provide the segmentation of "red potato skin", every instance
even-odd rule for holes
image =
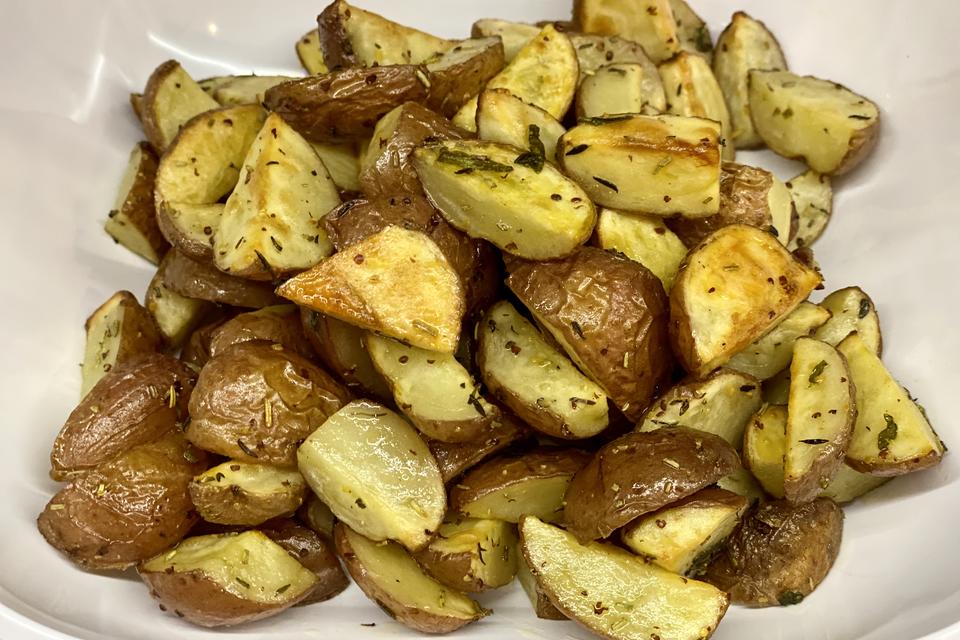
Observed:
[[[299,602],[297,606],[307,605],[328,600],[339,594],[349,586],[350,582],[343,570],[336,554],[331,540],[306,527],[300,525],[288,518],[267,521],[259,526],[259,530],[286,550],[291,556],[316,575],[318,580],[317,584],[307,597]]]

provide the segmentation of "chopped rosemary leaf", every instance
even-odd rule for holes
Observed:
[[[822,360],[816,364],[812,371],[811,375],[809,377],[809,381],[812,385],[820,382],[820,377],[825,369],[828,365],[827,361]]]
[[[886,451],[889,447],[890,442],[896,439],[898,434],[898,425],[890,414],[884,413],[884,419],[887,425],[878,435],[878,447],[881,452]]]
[[[484,171],[493,171],[503,173],[507,173],[513,171],[513,167],[495,161],[484,155],[477,155],[471,154],[461,151],[445,148],[440,149],[437,158],[437,162],[454,165],[454,166]]]
[[[606,187],[614,191],[615,192],[619,193],[619,190],[616,184],[602,178],[593,175],[593,180]]]

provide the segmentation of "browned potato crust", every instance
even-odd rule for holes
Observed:
[[[495,422],[492,429],[481,439],[473,442],[451,443],[424,438],[436,460],[444,482],[448,483],[468,469],[517,442],[524,440],[531,434],[520,421],[501,408],[499,423]]]
[[[325,372],[304,358],[278,345],[255,341],[233,345],[212,358],[202,370],[190,402],[191,422],[187,429],[187,437],[200,448],[240,460],[273,464],[288,467],[296,466],[296,451],[299,444],[328,418],[350,400],[350,394]]]
[[[317,583],[310,595],[298,603],[299,606],[325,601],[337,595],[349,586],[350,582],[343,570],[335,553],[332,541],[288,518],[268,521],[257,529],[285,549],[291,556],[316,575]]]
[[[264,340],[281,345],[285,348],[306,358],[312,358],[314,351],[304,332],[300,319],[299,309],[294,305],[278,305],[240,314],[220,325],[210,334],[209,356],[214,357],[232,345],[255,340]]]
[[[673,367],[673,358],[669,347],[667,301],[661,281],[645,267],[624,257],[591,247],[584,247],[568,258],[549,262],[524,262],[515,267],[506,282],[509,287],[589,377],[595,380],[628,418],[636,421],[663,384],[667,383]]]
[[[366,333],[363,329],[304,307],[301,310],[301,321],[304,332],[322,364],[344,384],[359,395],[370,395],[377,399],[388,400],[393,396],[382,376],[377,372],[363,343],[363,339]]]
[[[198,370],[204,366],[211,356],[210,351],[210,342],[213,334],[228,318],[225,317],[216,319],[203,325],[192,331],[186,342],[183,346],[180,355],[180,360],[193,366]]]
[[[655,431],[629,433],[605,445],[573,479],[566,494],[565,519],[569,530],[582,542],[604,538],[638,517],[690,495],[741,468],[739,458],[735,450],[719,436],[683,427],[664,427]]]
[[[154,264],[158,263],[170,246],[157,225],[154,203],[154,185],[158,164],[158,159],[148,142],[140,141],[131,154],[131,159],[114,208],[109,212],[105,230],[116,241]]]
[[[709,566],[703,579],[729,592],[733,603],[760,607],[799,604],[826,577],[838,554],[842,536],[843,512],[831,499],[819,498],[813,502],[795,506],[783,500],[765,503],[749,515],[729,539],[727,546]]]
[[[164,284],[178,294],[190,298],[249,308],[260,308],[280,303],[273,291],[271,283],[257,282],[227,275],[211,265],[199,262],[188,257],[177,249],[173,249],[168,253],[163,278]]]

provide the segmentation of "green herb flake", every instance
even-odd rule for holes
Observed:
[[[469,395],[467,400],[468,404],[472,405],[477,412],[481,417],[486,417],[486,412],[481,403],[476,390]]]
[[[500,173],[508,173],[513,171],[513,167],[495,161],[484,155],[476,155],[456,150],[445,148],[440,149],[437,158],[437,162],[445,164],[450,164],[458,167],[463,168],[485,171],[494,171]]]
[[[848,116],[848,118],[858,120],[862,120],[866,121],[872,119],[868,116],[860,115],[856,114],[852,114]]]
[[[695,46],[698,51],[705,53],[711,51],[712,47],[712,43],[709,30],[705,24],[704,24],[699,27],[695,40]]]
[[[778,598],[778,603],[782,606],[789,606],[799,604],[803,601],[805,596],[799,592],[787,591],[780,594]]]
[[[820,378],[824,370],[828,365],[827,361],[821,360],[813,369],[809,377],[809,382],[812,384],[816,384],[820,382]]]
[[[672,157],[668,156],[665,156],[659,160],[652,173],[653,175],[657,175],[659,172],[661,170],[667,166],[672,162]]]
[[[884,413],[884,419],[887,425],[878,435],[877,441],[879,450],[884,453],[888,448],[890,443],[897,438],[898,432],[898,425],[890,414]]]
[[[250,587],[250,584],[246,581],[239,577],[235,577],[235,581],[242,586],[247,589],[251,588]]]
[[[278,595],[282,594],[290,588],[291,584],[288,583],[276,589],[275,593]]]
[[[543,168],[545,161],[545,148],[543,143],[540,138],[540,127],[534,124],[528,125],[528,146],[529,150],[522,153],[514,160],[514,163],[523,166],[533,169],[536,173],[540,173]]]
[[[577,124],[586,124],[595,126],[599,126],[607,124],[631,119],[635,115],[631,114],[621,114],[612,116],[580,118]]]
[[[580,324],[576,321],[571,321],[571,327],[574,332],[581,340],[585,339],[584,333]]]

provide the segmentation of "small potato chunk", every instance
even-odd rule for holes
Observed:
[[[595,74],[605,65],[638,64],[643,68],[641,83],[642,102],[648,105],[650,109],[660,112],[666,110],[666,99],[663,86],[656,66],[638,43],[615,36],[573,33],[569,35],[576,52],[580,69],[580,83],[588,77]]]
[[[297,456],[300,470],[310,487],[330,508],[337,518],[373,540],[396,540],[414,552],[425,547],[443,520],[446,506],[446,496],[437,464],[416,431],[401,416],[378,404],[363,400],[350,403],[327,420],[300,446]]]
[[[229,626],[266,618],[277,614],[310,596],[319,581],[316,576],[288,554],[286,550],[259,531],[190,537],[168,552],[157,556],[140,566],[138,570],[141,578],[165,610],[172,612],[194,624],[206,627]]]
[[[558,143],[558,162],[565,172],[582,187],[596,204],[625,211],[667,216],[678,213],[690,217],[714,215],[719,210],[720,182],[720,126],[714,121],[669,115],[653,116],[635,115],[585,121],[567,132]]]
[[[426,64],[430,77],[430,87],[427,105],[447,117],[454,117],[462,106],[481,92],[486,84],[504,68],[505,62],[502,43],[499,38],[492,37],[460,41],[437,59]]]
[[[766,495],[752,474],[747,469],[741,468],[734,472],[717,481],[716,485],[717,487],[744,497],[748,500],[751,505],[766,499]]]
[[[829,221],[832,213],[833,192],[830,176],[818,174],[814,170],[809,170],[789,180],[785,185],[789,190],[798,215],[798,227],[796,235],[791,241],[789,248],[809,247],[821,236]]]
[[[349,191],[360,191],[359,172],[359,145],[351,143],[322,143],[312,142],[309,143],[322,162],[334,184],[340,192]]]
[[[159,160],[147,142],[139,142],[133,149],[119,187],[114,206],[110,212],[104,226],[105,231],[118,243],[154,264],[159,264],[161,258],[170,246],[157,225],[154,201],[154,186]]]
[[[616,251],[643,265],[661,280],[665,291],[669,292],[681,263],[687,252],[687,248],[674,232],[670,230],[659,216],[622,213],[612,209],[601,209],[595,232],[598,244],[603,249]]]
[[[297,42],[295,46],[295,51],[299,60],[301,65],[308,74],[313,75],[324,74],[330,72],[324,61],[323,53],[320,47],[320,37],[318,29],[313,29],[302,36]]]
[[[711,235],[688,254],[670,293],[671,335],[675,350],[686,370],[694,375],[706,375],[762,336],[781,319],[793,311],[822,280],[818,273],[795,258],[770,234],[750,226],[736,224],[724,227]]]
[[[311,491],[308,491],[305,502],[297,514],[299,520],[316,533],[332,539],[336,518],[328,506],[324,503]]]
[[[305,495],[306,485],[300,473],[264,464],[232,460],[216,466],[193,478],[189,486],[191,500],[205,521],[217,524],[255,526],[273,518],[291,514],[299,508]]]
[[[216,77],[199,83],[221,106],[234,106],[250,104],[261,104],[264,91],[282,82],[296,79],[296,77],[276,75],[268,76],[246,75]],[[204,87],[204,82],[212,82],[210,87]]]
[[[528,437],[530,433],[519,420],[501,410],[500,419],[492,423],[492,429],[481,439],[472,442],[448,443],[437,440],[426,439],[429,448],[437,462],[444,483],[448,483],[460,476],[463,472],[495,454]]]
[[[363,339],[372,362],[391,388],[396,405],[422,434],[434,439],[450,442],[465,442],[483,438],[489,432],[492,422],[499,418],[499,410],[484,398],[476,381],[452,354],[443,354],[405,345],[392,339],[369,334]]]
[[[584,191],[550,164],[544,164],[543,148],[537,158],[516,148],[487,141],[441,141],[419,148],[413,153],[413,163],[427,196],[449,223],[473,237],[487,240],[508,253],[530,259],[539,260],[566,256],[590,238],[596,218],[596,210]]]
[[[563,505],[564,495],[572,478],[590,458],[589,454],[575,449],[542,449],[514,458],[497,458],[475,467],[454,486],[450,493],[450,509],[472,518],[494,519],[517,523],[525,515],[533,515],[547,521],[560,521],[563,517]]]
[[[613,545],[594,542],[583,545],[571,534],[528,515],[520,524],[521,549],[528,568],[555,608],[600,636],[614,640],[629,640],[659,637],[675,640],[702,640],[710,637],[725,613],[729,602],[727,594],[703,582],[688,579],[648,563]]]
[[[735,152],[730,114],[725,101],[724,96],[707,60],[701,56],[682,51],[657,67],[668,99],[667,112],[680,116],[704,118],[720,122],[723,148],[722,155],[725,160],[733,160]]]
[[[413,555],[427,573],[446,586],[466,592],[481,592],[501,587],[510,583],[516,574],[518,562],[516,546],[518,541],[515,527],[510,523],[497,520],[483,519],[456,518],[443,523],[429,546]]]
[[[309,596],[296,605],[301,606],[325,601],[339,594],[349,586],[350,582],[345,573],[336,554],[332,540],[332,523],[330,528],[331,532],[327,537],[301,525],[290,519],[274,519],[260,526],[258,530],[282,547],[290,555],[316,576],[317,582]]]
[[[928,421],[924,411],[909,394],[892,376],[878,357],[857,333],[852,333],[837,346],[838,351],[846,358],[853,383],[856,388],[856,404],[858,412],[852,438],[846,453],[846,461],[855,470],[879,476],[895,476],[935,466],[940,463],[946,448]]]
[[[830,498],[840,504],[849,503],[887,482],[891,479],[858,472],[846,464],[842,464],[827,487],[820,493],[821,497]]]
[[[751,420],[745,429],[742,454],[743,462],[768,494],[779,499],[784,497],[784,471],[786,451],[786,433],[788,414],[787,406],[779,405],[768,405],[759,411]]]
[[[653,432],[632,432],[610,442],[600,449],[589,463],[578,472],[569,485],[565,498],[565,518],[568,530],[582,542],[604,538],[639,517],[699,491],[738,469],[741,464],[734,448],[719,436],[683,427],[664,427]]]
[[[540,28],[534,25],[498,19],[480,19],[473,23],[471,30],[471,37],[475,38],[499,36],[503,42],[505,61],[511,62],[525,45],[538,35]]]
[[[531,603],[532,607],[537,618],[549,620],[569,620],[564,614],[552,604],[547,594],[539,584],[531,572],[525,560],[521,560],[518,564],[517,579]]]
[[[759,339],[729,360],[725,367],[749,374],[761,380],[768,380],[788,367],[793,356],[793,347],[797,339],[811,334],[830,319],[831,313],[821,306],[804,301],[797,308]]]
[[[647,101],[650,96],[644,90],[644,74],[650,72],[644,65],[636,63],[617,63],[600,67],[594,74],[584,78],[579,87],[576,99],[576,112],[579,118],[600,118],[617,114],[659,112],[657,108],[650,105]]]
[[[425,633],[449,633],[488,615],[489,611],[461,592],[447,587],[428,575],[403,547],[395,543],[377,543],[354,531],[343,523],[337,523],[335,531],[335,541],[337,549],[353,579],[365,594],[392,617],[409,628]]]
[[[645,0],[638,2],[627,0],[575,0],[573,11],[574,22],[581,32],[620,36],[639,43],[651,58],[658,63],[672,57],[681,50],[681,42],[670,1],[666,0]]]
[[[259,282],[229,275],[221,271],[211,264],[193,259],[176,249],[172,249],[168,254],[169,258],[163,268],[163,278],[165,286],[182,296],[245,308],[262,308],[280,303],[272,284],[268,282]]]
[[[726,369],[719,369],[704,379],[682,382],[669,389],[647,409],[637,427],[640,432],[653,431],[665,426],[683,426],[720,436],[734,447],[739,448],[743,440],[744,429],[750,418],[761,407],[762,399],[759,381],[751,376]]]
[[[296,465],[296,452],[300,442],[349,401],[349,393],[332,379],[328,374],[305,358],[285,349],[280,345],[257,340],[234,345],[215,356],[202,369],[190,402],[191,421],[186,432],[190,441],[202,449],[245,462],[271,464],[289,468]]]
[[[836,346],[854,331],[870,351],[879,357],[882,352],[882,337],[878,315],[875,304],[866,292],[855,286],[837,290],[829,294],[819,304],[832,314],[829,320],[814,332],[815,338]]]
[[[164,257],[149,284],[145,296],[145,306],[156,323],[167,344],[173,348],[179,348],[191,333],[213,310],[214,305],[208,301],[186,297],[170,289],[164,282],[167,269],[176,256],[172,249]]]
[[[749,72],[748,91],[751,116],[756,131],[771,150],[785,157],[802,159],[812,169],[822,174],[839,175],[850,171],[866,158],[875,145],[879,134],[880,112],[874,103],[838,84],[809,76],[799,76],[786,71],[766,71],[755,69]]]
[[[422,233],[393,226],[389,226],[325,260],[311,269],[290,279],[276,290],[280,295],[298,304],[414,346],[445,353],[453,353],[457,345],[465,305],[463,288],[456,273],[435,242]]]
[[[479,97],[476,120],[477,128],[477,137],[482,140],[505,144],[537,154],[541,146],[544,160],[552,162],[555,158],[557,142],[566,130],[559,121],[541,108],[525,102],[505,89],[490,89],[482,92]]]
[[[690,6],[685,0],[668,0],[673,12],[682,49],[691,53],[701,55],[710,63],[713,56],[713,45],[709,28],[705,22]]]
[[[748,92],[748,74],[751,69],[784,70],[788,67],[782,50],[776,39],[763,23],[754,19],[743,11],[734,13],[729,24],[720,35],[714,54],[713,71],[729,107],[732,125],[731,134],[737,148],[746,149],[762,146],[763,140],[755,130],[751,117]]]
[[[499,302],[491,308],[478,324],[479,339],[476,356],[484,382],[493,394],[532,427],[548,435],[565,439],[589,438],[603,431],[609,425],[607,396],[599,386],[581,373],[569,359],[542,336],[539,331],[508,302]]]
[[[306,308],[301,308],[301,322],[308,339],[312,345],[321,363],[352,391],[359,395],[371,395],[382,400],[389,400],[393,396],[388,385],[373,364],[363,341],[366,332],[358,327]]]
[[[747,498],[722,489],[707,488],[685,499],[635,521],[622,530],[622,542],[632,551],[663,568],[681,575],[696,576],[701,573],[739,522],[749,503]]]
[[[821,498],[807,504],[795,505],[782,501],[765,503],[747,516],[744,522],[730,538],[727,545],[707,569],[704,579],[729,593],[733,603],[759,607],[797,605],[815,589],[826,576],[838,555],[842,535],[843,511],[831,500]]]
[[[304,332],[300,319],[300,313],[296,305],[277,305],[253,311],[239,314],[217,326],[210,334],[208,353],[210,358],[236,344],[258,340],[265,340],[279,345],[309,359],[315,354]]]
[[[198,114],[217,108],[219,104],[204,92],[176,60],[168,60],[155,69],[148,80],[141,99],[139,116],[147,139],[158,153],[162,153],[171,143],[183,124]]]

